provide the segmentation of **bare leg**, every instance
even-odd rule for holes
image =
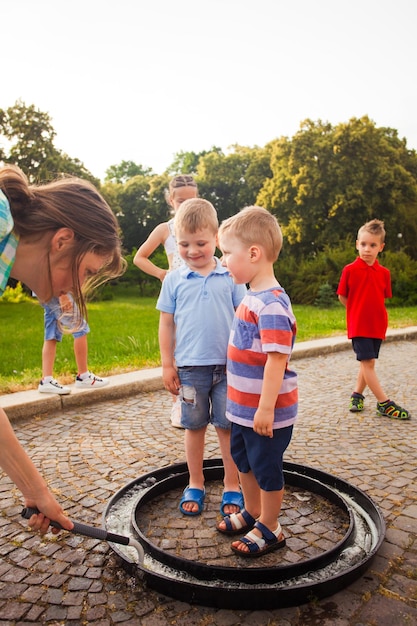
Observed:
[[[369,388],[376,398],[378,402],[383,402],[388,399],[379,382],[375,369],[375,359],[361,361],[361,366],[360,370],[362,374],[364,380]]]
[[[48,376],[53,377],[53,371],[56,354],[56,349],[57,341],[53,339],[51,340],[45,340],[43,345],[42,352],[42,377],[44,378]]]
[[[260,514],[261,510],[261,491],[254,475],[252,471],[245,473],[239,473],[240,482],[243,494],[244,495],[245,509],[255,520]],[[227,526],[223,519],[218,525],[219,530],[226,530]],[[246,523],[242,516],[238,513],[238,518],[243,527]]]
[[[239,477],[237,468],[233,460],[230,449],[230,430],[216,427],[216,432],[218,437],[220,450],[224,467],[224,491],[240,491]],[[225,505],[224,510],[226,515],[239,512],[240,507],[233,505]]]
[[[362,396],[366,387],[366,382],[364,378],[362,368],[360,364],[356,383],[354,391],[355,392],[361,394]]]
[[[74,338],[74,353],[77,366],[77,372],[79,375],[84,374],[88,372],[88,347],[87,334],[79,337]]]
[[[188,469],[190,476],[190,480],[189,484],[190,488],[204,489],[203,459],[204,455],[205,434],[207,428],[206,426],[200,429],[196,430],[185,429],[185,452]],[[185,511],[194,512],[198,512],[198,504],[194,502],[183,503],[182,507]]]

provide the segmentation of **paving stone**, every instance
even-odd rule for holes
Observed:
[[[350,350],[293,360],[293,366],[300,375],[300,414],[285,460],[330,472],[364,490],[382,510],[387,522],[386,539],[370,567],[357,581],[327,598],[297,607],[278,608],[268,611],[241,611],[204,607],[176,600],[147,588],[140,579],[127,573],[107,543],[69,533],[42,539],[30,532],[20,514],[23,504],[18,491],[7,476],[0,474],[0,490],[4,514],[0,519],[0,626],[44,624],[75,626],[85,622],[97,626],[118,624],[149,626],[201,624],[208,626],[260,625],[299,626],[319,624],[323,626],[398,625],[416,622],[417,518],[417,466],[409,461],[417,457],[417,392],[414,368],[395,368],[392,363],[417,363],[417,340],[384,343],[377,368],[381,383],[398,401],[411,410],[415,417],[406,423],[375,416],[375,401],[367,391],[364,412],[352,415],[346,406],[357,375],[357,364]],[[137,477],[175,463],[184,463],[183,431],[171,428],[169,420],[171,401],[169,394],[162,390],[69,409],[57,414],[39,412],[36,418],[25,418],[13,424],[18,436],[72,518],[94,526],[101,526],[103,512],[113,494]],[[216,546],[222,560],[233,559],[229,551],[230,538],[214,539],[219,533],[213,532],[221,487],[207,497],[206,511],[201,519],[191,521],[178,514],[178,494],[172,492],[151,520],[154,537],[175,550],[181,535],[191,554],[213,558]],[[302,554],[327,549],[339,536],[331,515],[321,515],[310,502],[294,501],[291,489],[287,488],[281,519],[287,538],[287,562],[295,564]],[[205,458],[220,457],[215,431],[207,429]],[[156,514],[170,524],[169,531],[156,523]]]

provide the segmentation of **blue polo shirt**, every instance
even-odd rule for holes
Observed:
[[[246,293],[246,286],[234,284],[227,270],[216,257],[216,267],[207,277],[193,271],[185,264],[180,268],[168,273],[164,279],[156,307],[160,311],[174,315],[175,331],[175,359],[177,367],[192,366],[217,365],[226,364],[228,340],[235,310]]]

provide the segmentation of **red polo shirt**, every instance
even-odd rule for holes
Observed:
[[[384,267],[376,260],[371,266],[358,257],[354,262],[344,267],[336,293],[347,298],[346,314],[348,338],[361,337],[384,339],[388,324],[388,317],[385,305],[385,298],[392,298],[390,271]]]

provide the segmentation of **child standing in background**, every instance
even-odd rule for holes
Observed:
[[[339,300],[346,308],[348,338],[352,339],[352,346],[360,365],[355,388],[351,396],[349,410],[354,413],[364,409],[364,390],[367,385],[377,399],[377,413],[382,416],[405,420],[410,418],[409,412],[388,398],[380,384],[375,369],[375,362],[378,357],[382,342],[385,338],[388,322],[388,317],[385,305],[385,298],[392,298],[390,271],[379,264],[377,257],[385,245],[385,233],[384,224],[381,220],[375,219],[364,224],[358,231],[356,245],[359,255],[357,259],[343,269],[337,292]]]
[[[168,221],[160,224],[152,231],[147,239],[139,248],[133,260],[134,264],[144,272],[159,279],[162,282],[168,272],[180,266],[183,262],[178,253],[175,237],[174,226],[174,217]],[[178,208],[185,200],[198,197],[198,190],[197,185],[194,179],[191,175],[177,175],[169,182],[169,190],[167,199],[169,206],[173,209],[174,215]],[[168,261],[169,269],[160,268],[150,261],[149,258],[160,245],[164,246]]]
[[[180,511],[186,515],[199,515],[203,510],[205,496],[203,462],[206,429],[210,422],[216,430],[224,466],[224,490],[220,509],[223,515],[240,511],[243,505],[236,466],[230,454],[230,424],[225,415],[226,403],[226,359],[228,338],[235,310],[246,292],[245,285],[234,285],[227,271],[215,256],[218,225],[217,213],[213,205],[203,199],[189,199],[178,208],[175,218],[175,233],[183,266],[165,276],[157,305],[160,315],[159,336],[164,384],[171,393],[181,397],[181,422],[185,430],[185,452],[189,474],[189,485],[184,491],[180,504]]]
[[[238,468],[246,508],[238,514],[229,515],[217,525],[218,531],[230,535],[243,533],[243,537],[231,544],[231,550],[243,557],[256,557],[285,546],[286,542],[279,520],[284,491],[283,455],[290,442],[298,407],[297,375],[287,367],[296,335],[296,322],[288,296],[275,277],[273,264],[278,258],[282,245],[282,234],[276,218],[265,209],[258,207],[247,207],[221,224],[219,231],[219,243],[223,256],[223,262],[236,284],[249,283],[249,291],[236,311],[230,336],[227,357],[227,416],[231,423],[231,454]]]
[[[133,260],[134,264],[140,269],[146,273],[157,278],[162,282],[168,272],[179,267],[183,262],[179,254],[176,242],[174,228],[174,217],[167,222],[162,223],[155,227],[147,239],[139,248]],[[173,209],[174,215],[180,205],[186,200],[198,197],[198,190],[197,185],[194,179],[191,175],[177,175],[170,181],[167,200],[169,205]],[[149,258],[160,245],[164,246],[168,261],[169,270],[156,266]],[[173,405],[171,413],[171,423],[174,427],[181,428],[181,406],[177,396],[173,396]]]
[[[74,352],[78,373],[76,377],[75,386],[79,388],[90,389],[104,387],[109,383],[109,379],[96,376],[88,370],[88,351],[87,334],[91,331],[85,319],[81,318],[77,308],[70,294],[66,294],[52,300],[46,304],[41,303],[44,309],[44,342],[42,352],[42,377],[37,390],[42,393],[50,393],[64,395],[71,393],[71,388],[60,384],[53,376],[53,371],[56,354],[57,343],[62,341],[64,328],[74,337]]]

